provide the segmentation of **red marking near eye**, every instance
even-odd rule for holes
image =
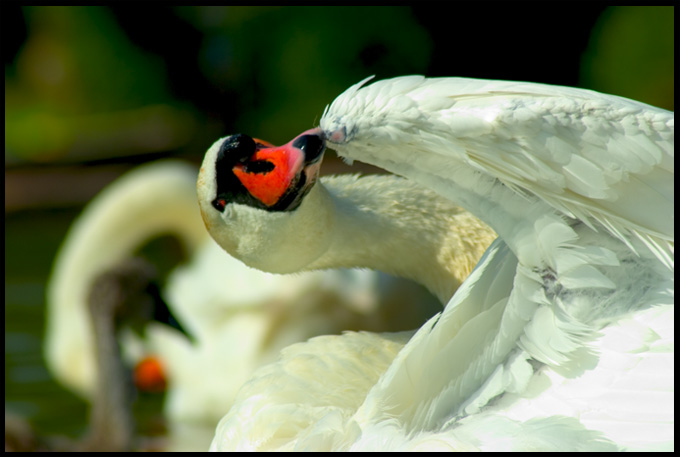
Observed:
[[[247,172],[242,162],[232,168],[235,175],[252,196],[268,206],[276,204],[286,191],[303,166],[304,158],[302,151],[287,144],[283,146],[260,149],[251,157],[251,162],[258,161],[269,161],[274,167],[271,171],[259,173]],[[269,144],[259,140],[255,140],[264,144]]]
[[[165,371],[161,362],[157,357],[150,356],[139,361],[135,367],[133,375],[134,377],[134,383],[140,391],[149,392],[164,392],[167,386]]]

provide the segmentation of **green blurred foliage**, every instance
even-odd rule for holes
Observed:
[[[610,7],[602,14],[593,31],[589,45],[583,56],[581,70],[581,82],[584,86],[603,92],[613,93],[674,111],[674,6],[659,6],[657,7]]]
[[[25,7],[23,11],[28,27],[28,37],[13,65],[5,68],[5,161],[9,163],[25,160],[74,162],[102,158],[171,150],[191,146],[190,142],[200,131],[206,117],[194,107],[175,99],[169,88],[167,69],[161,57],[145,51],[131,41],[106,7]],[[194,61],[186,61],[185,66],[198,66],[217,92],[234,93],[221,108],[235,119],[234,125],[225,125],[226,131],[244,130],[277,141],[300,129],[301,120],[311,127],[328,101],[348,85],[375,72],[385,76],[425,71],[429,60],[430,43],[427,32],[414,20],[408,8],[348,7],[176,7],[173,12],[199,30],[203,38],[200,50]]]
[[[434,7],[420,8],[418,18],[410,7],[288,7],[200,6],[166,7],[155,17],[153,10],[128,7],[22,7],[28,36],[11,64],[5,66],[5,163],[9,165],[35,161],[71,163],[142,154],[166,154],[182,150],[199,160],[202,152],[217,136],[238,131],[248,132],[276,143],[287,141],[292,134],[316,124],[326,104],[348,86],[374,73],[379,78],[415,73],[426,74],[433,65],[461,76],[477,74],[475,70],[528,43],[512,41],[512,28],[486,28],[479,15],[460,6],[450,34],[425,27],[422,17],[444,14]],[[582,59],[580,85],[672,108],[674,68],[673,47],[673,7],[611,7],[600,16]],[[543,47],[532,57],[516,56],[521,65],[544,67],[556,58],[544,54]],[[166,24],[169,16],[185,25],[176,32]],[[503,12],[487,11],[496,18],[488,24],[513,23],[496,17]],[[198,43],[193,47],[186,30],[196,34]],[[169,62],[174,54],[184,59],[180,64]],[[502,80],[505,69],[499,67],[496,73]],[[589,33],[574,27],[574,34]],[[187,77],[194,71],[200,79]],[[200,103],[201,96],[213,103]],[[137,24],[128,20],[138,15]]]
[[[198,63],[206,75],[216,86],[238,88],[240,99],[238,106],[226,106],[239,112],[234,131],[250,131],[273,142],[287,141],[291,133],[314,125],[326,104],[352,82],[356,82],[375,72],[385,76],[426,71],[431,45],[426,31],[415,21],[408,8],[355,7],[184,7],[176,9],[179,14],[204,32],[204,41]]]
[[[141,51],[127,37],[106,9],[99,7],[25,7],[24,12],[28,29],[28,38],[17,56],[15,65],[5,69],[5,160],[10,162],[14,159],[59,160],[71,155],[71,161],[105,157],[110,154],[147,152],[158,147],[173,147],[185,141],[188,134],[186,127],[194,120],[177,107],[169,91],[163,64],[160,58]]]

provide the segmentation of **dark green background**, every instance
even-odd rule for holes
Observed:
[[[42,433],[76,436],[82,433],[86,416],[86,404],[54,383],[45,368],[41,353],[45,285],[56,250],[68,227],[83,205],[100,189],[133,165],[164,157],[180,157],[199,164],[205,150],[218,136],[242,131],[279,144],[317,123],[326,104],[347,87],[371,74],[381,78],[407,74],[522,80],[584,87],[629,97],[672,110],[674,96],[673,7],[609,7],[600,3],[532,3],[522,4],[466,3],[442,4],[422,2],[419,7],[174,7],[124,4],[114,7],[2,7],[2,48],[5,76],[5,408],[26,418]],[[341,170],[331,157],[325,171]],[[149,410],[157,410],[159,400],[151,398]]]

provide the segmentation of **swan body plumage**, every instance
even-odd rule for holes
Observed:
[[[350,427],[351,418],[370,390],[414,333],[410,332],[378,335],[348,332],[340,336],[320,336],[284,349],[278,362],[258,370],[239,392],[234,407],[219,425],[213,446],[214,450],[323,450],[342,449],[358,451],[413,450],[501,451],[552,450],[617,450],[625,442],[631,450],[651,449],[664,450],[658,443],[663,441],[665,432],[656,422],[673,422],[673,410],[664,404],[673,385],[673,365],[664,360],[673,352],[673,331],[672,310],[652,309],[606,328],[601,339],[599,370],[584,373],[589,379],[570,378],[545,369],[534,376],[523,393],[504,396],[498,404],[435,433],[406,434],[399,424],[389,420]],[[610,429],[614,444],[592,429],[593,425]],[[630,401],[631,388],[636,390],[636,402]],[[583,382],[588,382],[590,389],[583,389]]]
[[[385,354],[392,360],[372,385],[363,386],[361,405],[350,395],[338,414],[331,408],[290,411],[291,418],[261,414],[248,421],[256,401],[264,411],[286,401],[254,376],[219,427],[211,449],[382,449],[417,447],[468,449],[547,450],[557,443],[559,450],[672,449],[674,445],[673,416],[673,175],[674,113],[619,97],[578,89],[528,83],[410,76],[352,86],[325,110],[318,129],[305,132],[278,150],[303,156],[300,173],[290,175],[302,195],[294,205],[268,208],[251,200],[256,195],[230,178],[232,166],[266,177],[268,168],[259,164],[277,149],[230,138],[220,140],[207,152],[198,183],[200,209],[210,234],[229,252],[257,268],[289,271],[345,265],[350,261],[414,278],[444,298],[449,292],[439,285],[448,259],[422,252],[411,241],[422,225],[452,231],[436,221],[445,216],[428,208],[430,198],[421,198],[422,224],[413,223],[410,210],[394,211],[370,190],[352,202],[356,208],[335,219],[344,206],[320,186],[313,186],[322,141],[346,159],[363,161],[386,169],[461,206],[492,227],[499,236],[442,311],[425,324],[396,352],[393,346]],[[322,342],[324,357],[342,359],[357,353],[342,337],[372,347],[364,335],[349,334]],[[368,369],[357,356],[354,363],[323,374],[333,386],[332,375],[360,377]],[[267,369],[284,377],[290,364],[304,363],[284,352],[280,361]],[[291,430],[286,424],[312,412],[304,427]],[[441,235],[420,237],[422,243],[447,244]],[[375,205],[370,225],[359,216],[362,209]],[[335,395],[336,390],[317,388],[318,395]],[[310,340],[305,347],[311,353],[320,341]],[[220,195],[238,195],[233,202]],[[383,229],[404,222],[397,230]]]

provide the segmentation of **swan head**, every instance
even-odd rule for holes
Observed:
[[[325,138],[319,128],[304,132],[283,146],[274,146],[264,141],[240,134],[224,137],[214,143],[206,154],[199,173],[197,188],[200,210],[208,232],[222,248],[251,267],[274,273],[287,273],[301,270],[325,252],[330,242],[333,213],[324,209],[333,204],[322,186],[315,186],[325,149]]]

